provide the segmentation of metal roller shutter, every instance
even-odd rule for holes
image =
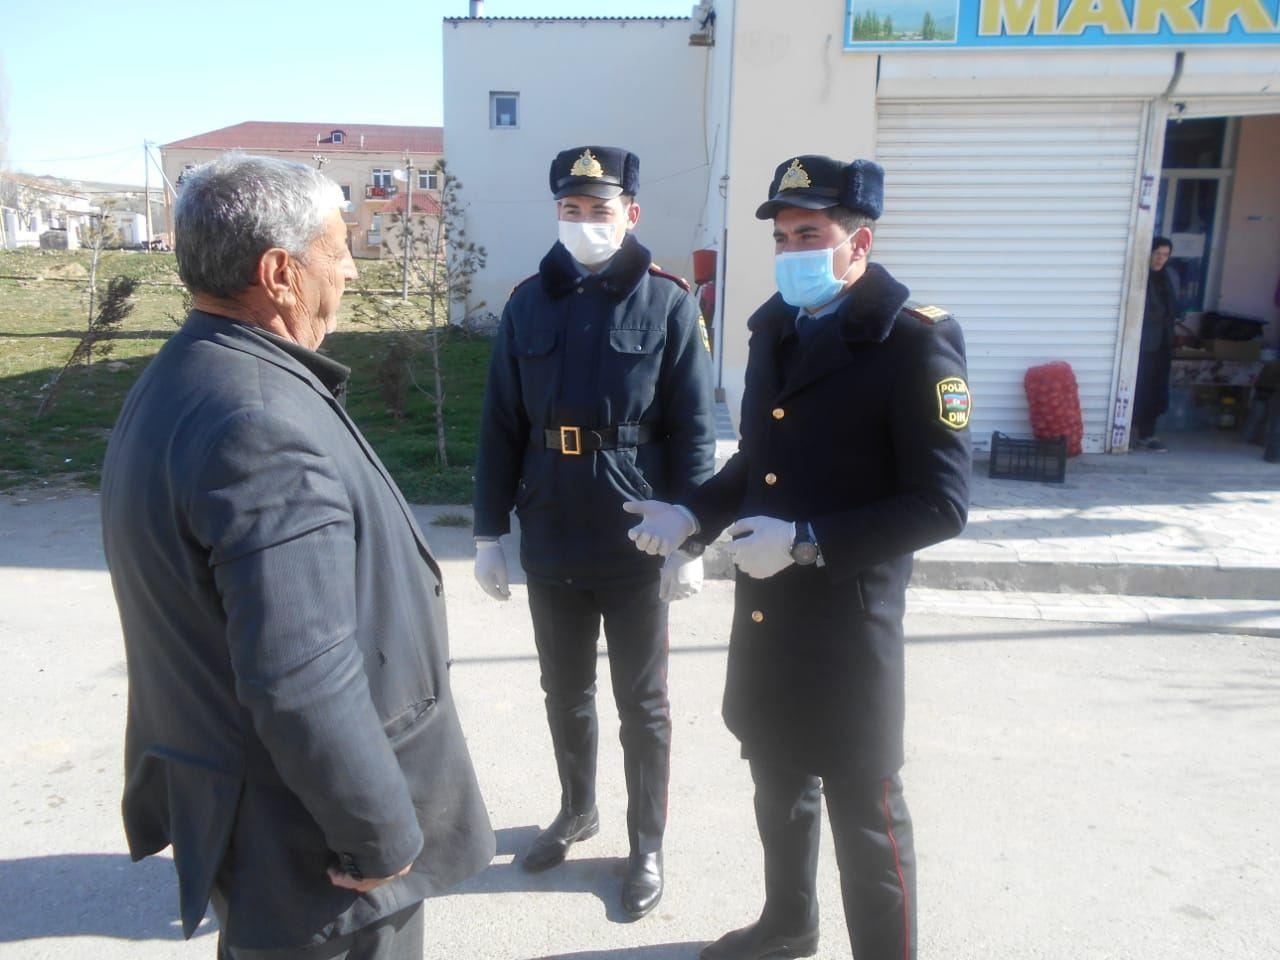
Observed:
[[[1069,361],[1079,382],[1085,427],[1084,450],[1102,453],[1110,430],[1112,393],[1145,117],[1142,101],[879,102],[877,159],[886,167],[886,211],[876,233],[874,257],[911,288],[913,298],[953,311],[964,328],[974,402],[972,427],[975,445],[986,448],[992,430],[1030,435],[1022,378],[1028,366],[1052,360]]]

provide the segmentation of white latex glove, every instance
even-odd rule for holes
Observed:
[[[474,569],[475,578],[485,593],[498,600],[507,601],[510,597],[507,565],[504,552],[499,541],[476,541],[476,555]]]
[[[627,532],[639,550],[648,554],[667,556],[677,549],[688,537],[697,531],[697,524],[691,513],[683,507],[655,500],[626,501],[622,508],[627,512],[640,516],[642,521]]]
[[[733,539],[728,547],[738,568],[752,578],[764,579],[772,576],[794,563],[791,553],[796,534],[795,523],[770,517],[757,516],[738,520],[726,531]]]
[[[669,603],[694,596],[702,589],[704,576],[703,561],[701,556],[691,557],[678,549],[668,556],[662,568],[660,582],[659,596],[662,601]]]

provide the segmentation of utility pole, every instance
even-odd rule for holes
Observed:
[[[403,301],[408,301],[409,279],[409,272],[412,242],[413,184],[414,165],[410,156],[406,155],[405,160],[407,193],[406,198],[406,211],[402,229],[403,233],[404,256],[402,286],[402,297]]]
[[[146,251],[151,253],[153,236],[153,229],[149,180],[150,162],[149,145],[145,138],[143,142],[144,160],[144,205],[146,229]]]

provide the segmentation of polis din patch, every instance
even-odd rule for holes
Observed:
[[[938,402],[938,415],[941,422],[951,428],[958,430],[968,427],[971,405],[971,397],[969,389],[964,379],[956,377],[939,381],[936,386]]]

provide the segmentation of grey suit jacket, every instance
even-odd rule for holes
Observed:
[[[232,947],[271,949],[319,942],[351,932],[480,871],[493,855],[494,841],[448,683],[448,648],[440,571],[397,486],[339,403],[307,367],[252,328],[195,311],[153,360],[129,395],[113,432],[104,465],[101,501],[105,549],[124,634],[130,678],[123,816],[135,860],[173,845],[185,934],[190,937],[205,911],[214,882],[228,902],[225,936]],[[333,887],[325,874],[330,864],[367,877],[387,876],[413,860],[411,875],[363,895]]]

